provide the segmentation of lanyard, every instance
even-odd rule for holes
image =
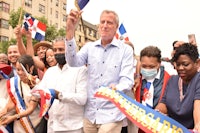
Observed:
[[[181,78],[179,78],[178,83],[179,90],[180,96],[180,101],[182,101],[184,97],[183,92],[183,82]]]

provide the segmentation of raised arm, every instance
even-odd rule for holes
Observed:
[[[79,23],[79,20],[82,13],[82,11],[72,10],[71,10],[68,16],[66,23],[66,38],[67,40],[71,40],[74,36],[77,24]]]
[[[22,36],[21,27],[18,25],[17,25],[14,30],[14,32],[16,36],[17,44],[19,51],[20,55],[22,55],[26,54],[26,48],[23,43]]]

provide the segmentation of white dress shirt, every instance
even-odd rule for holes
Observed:
[[[87,69],[85,66],[81,67],[69,67],[66,63],[61,70],[58,65],[48,68],[44,75],[42,80],[39,84],[39,88],[42,89],[55,89],[62,93],[62,99],[59,100],[55,99],[48,113],[49,114],[48,125],[48,133],[53,133],[57,131],[67,131],[79,129],[83,127],[83,122],[84,106],[86,102],[87,98]]]

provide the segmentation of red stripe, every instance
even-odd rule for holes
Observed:
[[[46,30],[46,25],[41,22],[38,22],[37,27],[43,31],[45,32]]]
[[[28,22],[30,25],[29,24],[30,28],[33,24],[33,21],[31,17],[30,19],[29,17]]]

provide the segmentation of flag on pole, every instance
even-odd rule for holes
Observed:
[[[76,6],[78,10],[81,10],[88,4],[89,0],[75,0],[75,6]]]
[[[27,12],[24,16],[23,26],[25,29],[26,30],[31,29],[32,34],[32,38],[37,40],[40,41],[45,40],[46,25],[34,18],[29,14]]]
[[[116,34],[116,38],[121,40],[128,41],[129,41],[129,39],[125,28],[122,22],[121,25],[120,25]]]

